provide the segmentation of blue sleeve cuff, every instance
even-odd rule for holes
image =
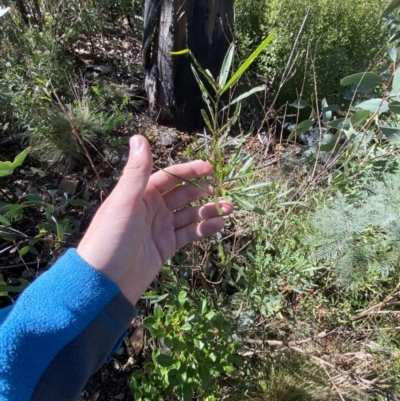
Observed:
[[[72,248],[63,255],[48,272],[43,274],[25,290],[0,326],[0,400],[15,401],[56,399],[61,400],[71,400],[76,398],[89,377],[102,365],[113,348],[123,335],[136,313],[135,309],[121,293],[118,286],[86,263]]]

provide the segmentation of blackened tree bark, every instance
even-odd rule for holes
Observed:
[[[191,60],[185,56],[171,56],[169,52],[182,50],[188,48],[192,51],[202,67],[209,70],[214,77],[218,76],[226,52],[233,39],[234,9],[234,0],[145,0],[144,30],[142,56],[145,69],[145,87],[149,103],[148,113],[159,122],[168,125],[172,125],[182,129],[190,131],[202,126],[200,111],[204,106],[200,91],[191,70]]]

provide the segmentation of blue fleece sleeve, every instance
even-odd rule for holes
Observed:
[[[1,314],[3,321],[0,320],[0,401],[45,401],[49,400],[66,401],[76,400],[88,379],[105,361],[126,330],[136,313],[135,309],[121,293],[118,286],[87,264],[72,248],[59,259],[51,269],[42,275],[29,286],[19,298],[13,307]]]

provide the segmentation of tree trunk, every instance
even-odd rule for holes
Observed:
[[[190,66],[192,61],[186,56],[171,56],[169,52],[182,50],[188,48],[192,51],[202,67],[209,70],[214,77],[218,77],[226,51],[233,39],[234,9],[234,0],[145,0],[144,32],[142,53],[145,70],[145,87],[149,103],[148,113],[162,124],[175,126],[180,129],[191,131],[202,126],[200,110],[204,105],[199,88]]]

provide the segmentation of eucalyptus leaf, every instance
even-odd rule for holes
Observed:
[[[332,111],[330,110],[326,110],[329,106],[327,102],[326,98],[323,98],[322,103],[321,101],[322,115],[323,121],[326,122],[330,121],[332,117]]]
[[[388,105],[389,105],[387,101],[383,99],[378,98],[376,99],[371,99],[363,102],[355,106],[364,110],[368,110],[374,113],[379,111],[379,114],[386,112],[389,110]]]
[[[289,104],[289,106],[294,107],[298,109],[303,109],[309,106],[309,105],[306,101],[302,100],[298,100],[300,101],[295,101]]]
[[[393,98],[397,98],[397,100],[400,100],[400,68],[397,68],[397,69],[394,74],[392,85],[392,90],[390,94],[390,97]]]
[[[400,142],[400,128],[390,127],[380,127],[381,131],[389,142],[399,144]]]
[[[388,53],[389,57],[393,63],[396,63],[397,57],[397,50],[395,46],[393,46],[389,51]]]
[[[382,83],[382,79],[377,74],[370,72],[365,72],[363,73],[359,73],[346,77],[341,80],[340,85],[344,86],[355,85],[359,86],[363,85],[363,89],[369,88],[373,88],[378,85]]]
[[[390,111],[396,114],[400,114],[400,102],[398,101],[394,101],[390,103],[389,106]]]

